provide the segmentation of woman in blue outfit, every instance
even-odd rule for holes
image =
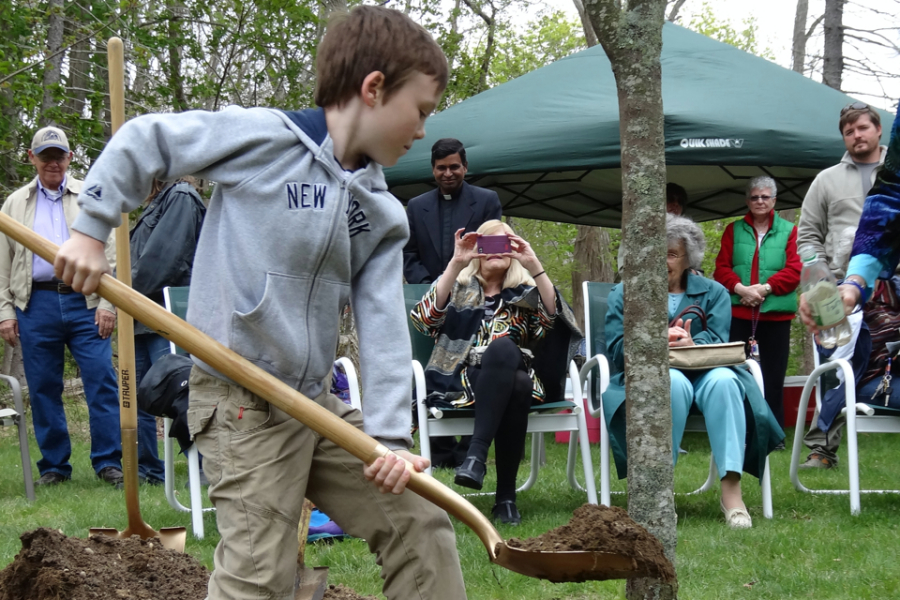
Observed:
[[[744,470],[759,477],[767,454],[784,436],[750,374],[742,368],[721,367],[703,371],[681,371],[670,368],[673,449],[677,449],[681,442],[689,411],[694,404],[704,416],[714,459],[721,478],[721,507],[731,528],[749,528],[753,524],[742,499],[741,475]],[[698,319],[677,320],[668,330],[669,345],[674,347],[728,342],[731,317],[731,298],[721,284],[689,272],[700,267],[705,249],[705,239],[699,227],[689,219],[667,214],[668,313],[670,320],[691,304],[700,306],[709,318],[706,332]],[[623,320],[623,297],[621,283],[610,291],[605,329],[613,375],[607,392],[603,394],[603,406],[618,472],[623,479],[628,470],[626,461]],[[673,451],[673,463],[679,456]]]

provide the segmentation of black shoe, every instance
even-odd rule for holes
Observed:
[[[471,456],[466,458],[462,465],[457,468],[454,481],[456,485],[481,491],[486,471],[486,466],[484,461]]]
[[[70,480],[71,479],[57,472],[48,471],[44,474],[36,481],[34,483],[35,486],[48,486],[57,485]]]
[[[510,500],[507,500],[496,503],[492,510],[492,516],[495,521],[503,524],[516,526],[521,523],[521,516],[514,501]]]
[[[156,486],[160,486],[164,485],[164,479],[161,479],[143,476],[144,475],[139,475],[139,483],[143,485],[144,484],[156,487]]]
[[[773,451],[785,451],[786,449],[784,442],[781,442],[774,447]]]
[[[100,479],[112,485],[119,490],[124,489],[124,476],[122,471],[118,467],[108,466],[100,470],[97,475]]]

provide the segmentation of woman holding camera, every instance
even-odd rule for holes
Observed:
[[[455,484],[474,489],[482,489],[489,447],[494,441],[497,475],[496,501],[492,511],[493,518],[502,523],[517,525],[522,520],[516,505],[516,478],[523,451],[530,405],[544,401],[544,387],[532,368],[532,348],[553,326],[561,307],[554,287],[530,245],[499,219],[484,223],[477,231],[460,236],[464,230],[457,230],[454,255],[444,272],[414,309],[411,316],[417,329],[436,339],[436,345],[425,371],[429,406],[458,407],[474,404],[475,426],[467,457],[456,471]],[[492,242],[503,243],[502,235],[508,237],[508,252],[489,247]],[[481,236],[502,236],[498,239],[486,239]]]

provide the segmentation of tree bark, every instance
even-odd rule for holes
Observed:
[[[824,21],[823,83],[837,90],[841,90],[842,84],[842,75],[844,67],[843,46],[844,33],[842,21],[844,4],[847,0],[826,0],[825,4]]]
[[[806,23],[808,16],[808,0],[798,0],[795,15],[792,43],[792,70],[803,75],[805,62],[807,37],[806,36]]]
[[[61,79],[61,67],[64,53],[57,53],[62,46],[64,25],[65,21],[63,4],[63,0],[48,0],[48,14],[47,55],[51,57],[45,61],[43,76],[43,95],[40,122],[41,126],[52,124],[57,121],[49,114],[56,104],[54,93]]]
[[[181,18],[185,10],[183,6],[177,3],[170,3],[168,7],[169,14],[166,31],[168,40],[168,54],[169,60],[167,66],[169,86],[172,92],[172,103],[174,112],[181,112],[188,109],[188,104],[185,96],[184,89],[181,62]]]
[[[586,43],[589,48],[597,45],[598,41],[596,34],[585,11],[584,5],[582,0],[573,0],[574,4],[579,15],[585,37]]]
[[[626,406],[628,466],[628,509],[631,516],[661,541],[670,560],[674,563],[677,537],[674,505],[670,394],[667,335],[667,276],[665,266],[666,241],[664,200],[665,166],[660,56],[666,0],[634,0],[621,9],[615,0],[594,0],[585,5],[592,25],[611,62],[618,90],[623,182],[623,246],[630,261],[624,277],[624,315]],[[626,582],[626,595],[628,599],[673,598],[677,597],[677,583],[637,577]]]

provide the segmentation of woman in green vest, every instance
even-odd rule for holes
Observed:
[[[748,212],[743,218],[728,225],[722,237],[721,248],[717,257],[714,278],[731,293],[732,313],[730,340],[747,342],[749,356],[759,361],[763,376],[766,400],[780,425],[784,427],[783,388],[790,347],[790,324],[797,311],[797,289],[800,279],[801,263],[797,250],[797,227],[775,214],[776,182],[769,176],[759,176],[750,180],[746,191]]]

